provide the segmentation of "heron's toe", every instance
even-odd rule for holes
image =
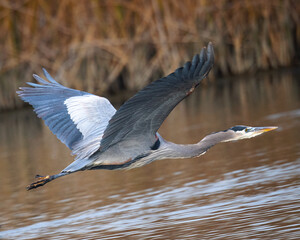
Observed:
[[[52,180],[51,179],[49,175],[43,177],[39,175],[36,176],[37,180],[37,181],[34,182],[27,186],[27,190],[30,190],[44,185],[48,182]]]

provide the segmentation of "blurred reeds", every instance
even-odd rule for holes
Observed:
[[[151,81],[169,73],[200,50],[208,41],[212,41],[215,47],[216,60],[214,75],[236,74],[291,65],[295,62],[299,53],[300,31],[300,3],[296,0],[188,0],[183,1],[167,0],[104,0],[100,1],[94,0],[20,0],[16,1],[0,0],[0,42],[1,46],[0,63],[0,110],[11,108],[21,105],[15,93],[18,86],[23,86],[25,81],[32,81],[32,73],[41,74],[41,67],[44,67],[61,82],[68,86],[98,94],[118,93],[122,89],[136,91]]]

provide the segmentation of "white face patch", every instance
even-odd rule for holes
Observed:
[[[250,138],[255,137],[262,134],[264,132],[260,131],[249,131],[243,130],[242,132],[241,130],[240,137],[237,139],[246,139]]]

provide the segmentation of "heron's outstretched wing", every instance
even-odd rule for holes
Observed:
[[[100,142],[104,131],[107,126],[109,121],[116,111],[109,101],[105,98],[101,97],[81,91],[68,88],[56,82],[44,68],[43,70],[47,81],[36,75],[32,75],[40,84],[32,83],[26,83],[32,87],[21,87],[19,92],[17,92],[23,101],[30,103],[39,117],[43,119],[52,132],[65,144],[72,150],[72,153],[77,155],[76,159],[87,157],[96,151],[100,146]]]
[[[209,42],[207,49],[203,48],[200,54],[194,56],[192,62],[187,62],[182,68],[178,68],[175,72],[165,77],[151,83],[122,105],[116,113],[111,119],[104,133],[99,151],[103,152],[114,145],[119,144],[121,148],[126,148],[127,152],[133,150],[132,154],[141,154],[143,150],[146,150],[153,146],[156,140],[155,134],[165,119],[177,104],[194,91],[195,87],[197,87],[201,80],[207,76],[213,65],[214,61],[213,45]],[[139,145],[139,148],[133,145]]]

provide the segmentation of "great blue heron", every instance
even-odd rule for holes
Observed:
[[[195,55],[192,61],[165,77],[153,82],[140,91],[121,106],[119,110],[115,109],[107,99],[85,92],[65,87],[55,81],[44,68],[43,71],[47,81],[36,75],[32,75],[40,84],[28,83],[31,87],[23,87],[17,92],[22,100],[31,104],[37,114],[57,137],[72,150],[72,154],[77,155],[74,161],[58,174],[43,176],[37,175],[37,180],[28,186],[28,190],[39,187],[57,178],[79,171],[97,169],[128,169],[142,166],[158,159],[190,158],[202,155],[211,147],[220,142],[225,142],[254,137],[278,127],[258,127],[238,126],[232,127],[226,130],[209,134],[196,144],[181,145],[166,141],[157,132],[162,123],[176,105],[185,98],[190,95],[199,84],[208,74],[214,63],[214,56],[213,45],[209,43],[207,49],[203,48],[200,54]]]

